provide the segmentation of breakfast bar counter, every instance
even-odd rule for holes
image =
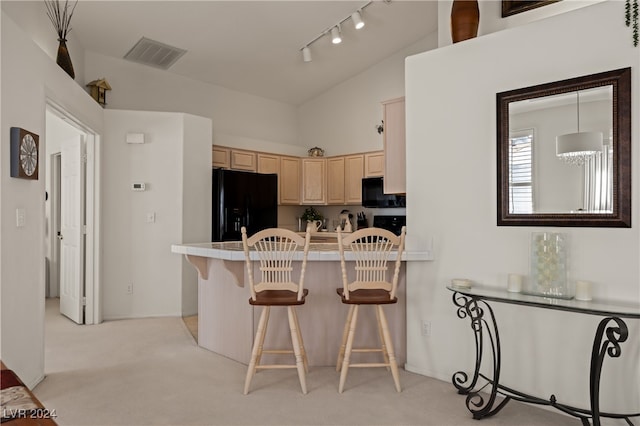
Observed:
[[[172,253],[182,254],[198,271],[198,344],[202,347],[245,364],[250,360],[253,338],[260,314],[260,307],[255,308],[248,303],[250,296],[242,242],[214,242],[210,243],[171,245]],[[310,366],[328,366],[335,365],[348,308],[342,304],[335,289],[342,286],[339,250],[336,242],[310,243],[304,285],[310,291],[305,303],[297,311]],[[419,251],[405,250],[399,280],[398,303],[384,307],[394,339],[394,346],[399,366],[406,362],[406,261],[430,261],[432,257],[429,251]],[[291,344],[285,309],[274,309],[271,314],[268,341],[272,347],[288,348]],[[363,309],[354,346],[378,341],[378,330],[371,325],[376,324],[373,309]],[[371,359],[372,354],[359,354],[363,361]],[[298,276],[301,263],[296,262],[294,276]],[[258,262],[253,262],[254,274],[258,274]],[[345,256],[348,262],[350,258],[348,251]],[[302,250],[298,260],[302,260]]]

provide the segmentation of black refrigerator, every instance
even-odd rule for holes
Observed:
[[[277,226],[277,174],[262,174],[231,170],[213,169],[212,224],[212,241],[241,241],[241,227],[245,226],[250,236],[260,230]]]

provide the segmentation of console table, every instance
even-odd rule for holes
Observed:
[[[630,418],[640,416],[640,412],[636,413],[609,413],[600,411],[599,404],[600,377],[603,363],[606,356],[614,358],[622,356],[621,344],[628,339],[629,333],[627,325],[622,319],[640,319],[640,306],[631,304],[627,305],[613,302],[567,300],[509,292],[500,289],[479,287],[463,288],[447,286],[453,293],[453,304],[458,307],[457,314],[460,319],[469,318],[474,333],[476,350],[475,369],[471,378],[463,370],[453,374],[452,382],[460,394],[467,395],[466,404],[474,419],[481,419],[496,414],[512,399],[522,402],[551,406],[570,415],[579,418],[584,426],[588,426],[590,418],[594,426],[599,426],[602,417],[624,419],[629,425],[633,425]],[[529,395],[500,384],[501,349],[497,323],[490,302],[522,305],[526,307],[558,310],[604,317],[600,322],[596,330],[591,356],[590,371],[590,409],[582,409],[559,403],[553,395],[547,400]],[[482,362],[483,346],[485,342],[484,333],[487,333],[493,359],[492,378],[480,373]],[[480,394],[480,390],[490,385],[488,401]],[[481,388],[475,389],[480,377],[488,383]],[[503,396],[501,400],[497,399],[498,395]]]

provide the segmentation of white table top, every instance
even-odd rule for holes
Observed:
[[[210,258],[235,261],[245,261],[244,256],[242,242],[239,241],[235,242],[217,242],[186,244],[175,244],[170,247],[173,253]],[[308,261],[339,261],[340,259],[337,243],[333,242],[311,242],[308,256]],[[402,257],[402,261],[428,261],[433,260],[432,253],[427,250],[421,251],[405,250]],[[345,253],[345,258],[349,261],[349,253]],[[302,252],[300,252],[300,261],[302,258]],[[395,261],[395,256],[390,258]]]

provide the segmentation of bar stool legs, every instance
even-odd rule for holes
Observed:
[[[256,371],[256,367],[259,363],[263,351],[263,347],[270,310],[270,306],[264,306],[260,317],[255,338],[250,362],[247,371],[243,393],[247,396],[251,381]]]
[[[289,365],[260,365],[260,361],[263,353],[281,354],[286,353],[294,353],[296,361],[295,367],[297,370],[301,387],[304,394],[307,394],[306,377],[308,370],[308,362],[306,353],[304,346],[297,316],[294,306],[287,306],[289,326],[291,335],[293,350],[264,350],[263,346],[265,339],[270,313],[270,306],[264,306],[258,324],[253,346],[251,359],[247,371],[244,389],[244,395],[248,394],[253,376],[258,369],[275,368],[289,368],[293,366]]]
[[[354,349],[353,344],[357,323],[359,305],[350,305],[350,306],[339,353],[336,368],[340,373],[339,393],[343,393],[347,375],[350,367],[384,367],[391,372],[397,392],[401,392],[401,388],[396,358],[386,316],[381,305],[375,305],[377,323],[381,346],[380,348],[362,349]],[[381,352],[384,359],[384,363],[365,363],[351,364],[351,354],[354,352]]]
[[[301,334],[299,328],[296,314],[293,306],[288,306],[287,308],[293,348],[296,360],[296,366],[298,373],[299,379],[303,394],[307,394],[306,378],[305,373],[308,369],[306,359],[306,355],[302,346]]]

